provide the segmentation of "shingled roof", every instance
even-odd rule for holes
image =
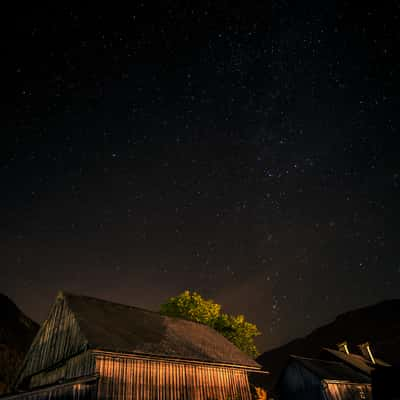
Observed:
[[[259,364],[241,351],[223,336],[208,326],[178,318],[163,316],[156,312],[90,297],[73,295],[62,291],[59,295],[64,297],[67,304],[77,320],[82,334],[87,340],[89,348],[114,352],[142,354],[172,358],[201,361],[211,363],[229,364],[243,367],[260,368]]]
[[[321,379],[329,381],[345,381],[353,383],[370,383],[370,378],[366,375],[353,369],[350,367],[340,362],[322,360],[303,357],[295,356],[291,356],[291,359],[298,362]]]
[[[345,352],[332,349],[328,348],[323,348],[323,352],[327,353],[339,360],[349,365],[354,367],[367,375],[371,375],[372,371],[374,370],[376,366],[381,366],[388,367],[391,365],[375,357],[376,365],[374,365],[361,355],[356,354],[352,353],[346,354]]]

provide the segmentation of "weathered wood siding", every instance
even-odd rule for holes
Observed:
[[[3,400],[96,400],[97,396],[97,382],[92,380],[92,382],[83,382],[60,385],[56,385],[51,387],[33,391],[26,393],[21,393],[16,395],[6,396]]]
[[[54,383],[95,374],[96,370],[96,360],[92,353],[87,351],[70,359],[56,368],[34,375],[30,378],[29,389],[41,386],[48,385]]]
[[[367,384],[360,384],[338,383],[328,383],[324,383],[324,390],[327,400],[353,400],[355,399],[360,400],[372,400],[372,394],[371,385]]]
[[[200,364],[148,359],[106,355],[98,355],[96,363],[99,376],[98,393],[98,399],[107,399],[168,400],[221,400],[233,399],[251,400],[251,395],[246,371],[236,368],[211,366]]]
[[[64,298],[59,297],[56,302],[51,311],[49,317],[42,326],[34,340],[31,347],[28,352],[18,378],[18,383],[29,377],[54,366],[61,361],[81,352],[86,347],[86,342],[79,329],[78,324],[73,314],[66,305]]]

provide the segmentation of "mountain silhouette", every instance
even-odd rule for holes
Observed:
[[[264,369],[270,371],[270,375],[255,377],[256,383],[265,385],[269,390],[273,388],[290,355],[295,355],[316,358],[320,356],[322,348],[327,347],[336,349],[339,342],[347,341],[351,352],[359,354],[358,344],[369,341],[373,352],[377,357],[393,365],[400,363],[400,299],[393,299],[384,301],[374,305],[361,308],[341,314],[332,322],[314,330],[308,335],[302,338],[298,338],[280,347],[265,352],[256,359]]]
[[[25,355],[31,343],[39,328],[39,325],[23,314],[21,310],[6,296],[0,293],[0,383],[0,395],[9,389],[15,374]]]

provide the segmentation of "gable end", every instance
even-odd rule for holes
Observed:
[[[33,342],[26,356],[18,375],[14,386],[18,389],[27,385],[31,377],[41,372],[55,367],[71,357],[80,353],[87,348],[87,340],[80,330],[78,322],[73,312],[69,307],[67,299],[61,291],[57,297],[55,302],[51,309],[48,317],[42,325]]]

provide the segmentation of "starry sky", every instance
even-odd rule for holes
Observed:
[[[293,2],[281,0],[232,7],[225,1],[204,1],[194,7],[191,2],[165,0],[161,2],[132,2],[131,7],[73,9],[69,6],[7,10],[1,37],[0,255],[0,291],[11,297],[27,314],[39,322],[45,318],[57,291],[61,289],[152,309],[171,296],[189,288],[222,304],[226,312],[245,314],[264,334],[256,340],[261,351],[273,348],[332,320],[338,313],[400,295],[399,207],[400,187],[399,126],[399,37],[400,9],[396,1],[365,1],[360,9],[343,0]]]

